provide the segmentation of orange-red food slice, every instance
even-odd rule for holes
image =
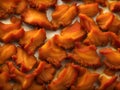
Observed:
[[[60,67],[61,66],[61,62],[67,57],[66,54],[65,50],[58,46],[54,43],[53,38],[49,40],[40,48],[39,49],[39,58],[42,60],[46,60],[50,63],[51,63],[57,67]]]
[[[86,14],[88,16],[92,17],[96,16],[99,11],[99,8],[97,3],[93,3],[91,4],[80,4],[78,7],[79,13]]]
[[[29,24],[32,25],[41,27],[49,29],[52,29],[53,27],[51,23],[49,21],[47,17],[45,12],[43,12],[30,8],[26,9],[22,14],[22,18],[24,22]]]
[[[77,20],[75,23],[70,26],[66,27],[61,31],[60,35],[55,35],[54,37],[54,41],[57,45],[66,49],[70,49],[70,48],[74,47],[75,43],[76,42],[82,40],[85,35],[85,31],[83,30],[82,29],[80,24]]]
[[[32,55],[27,54],[24,50],[19,47],[17,47],[17,53],[14,55],[12,57],[18,66],[20,66],[20,70],[24,72],[31,70],[33,68],[37,61],[35,57]]]
[[[57,2],[57,0],[29,0],[30,6],[33,7],[34,7],[39,10],[45,10],[52,6],[56,6],[55,5]]]
[[[0,64],[4,64],[5,62],[6,61],[12,58],[13,55],[16,54],[16,49],[15,45],[11,44],[6,44],[2,46],[0,46]]]
[[[80,75],[78,77],[77,81],[71,88],[71,90],[95,90],[95,85],[93,85],[97,82],[99,75],[98,73],[93,73],[84,68],[80,69],[80,73],[79,71]]]
[[[77,67],[77,66],[73,64],[70,64],[68,65],[64,68],[62,70],[59,74],[57,78],[58,79],[53,80],[48,86],[48,89],[51,90],[67,90],[67,88],[68,88],[74,83],[76,79],[78,74]]]
[[[24,35],[20,40],[19,43],[24,49],[28,54],[34,54],[35,50],[44,43],[44,42],[46,38],[46,33],[44,29],[37,29],[39,30],[36,29],[34,30],[26,31]]]
[[[96,50],[97,48],[93,45],[80,47],[80,44],[78,47],[78,45],[73,49],[72,53],[70,53],[69,52],[68,57],[72,59],[76,62],[82,65],[82,66],[93,67],[99,67],[101,65],[100,58],[97,53]]]
[[[73,4],[70,6],[66,4],[62,4],[64,5],[57,5],[55,9],[55,11],[53,11],[52,16],[52,23],[53,25],[56,29],[60,27],[61,26],[66,26],[70,24],[77,14],[77,8],[76,4]]]
[[[120,69],[120,52],[118,50],[114,50],[111,48],[104,48],[100,50],[100,52],[104,57],[105,55],[105,60],[104,61],[105,65],[111,69],[118,70]]]

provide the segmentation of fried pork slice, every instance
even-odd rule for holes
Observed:
[[[17,2],[17,0],[0,0],[0,19],[3,19],[8,17],[9,15],[10,17],[10,14],[14,13],[14,10],[16,6]]]
[[[46,33],[44,29],[36,29],[34,30],[26,31],[23,37],[20,39],[19,43],[24,49],[28,54],[34,54],[35,50],[44,43],[44,42],[46,38]]]
[[[120,21],[119,17],[115,16],[113,21],[111,25],[108,29],[108,31],[115,32],[113,33],[118,33],[120,29]]]
[[[66,4],[62,4],[64,5],[57,5],[54,12],[52,14],[52,23],[53,25],[56,29],[60,27],[61,26],[66,26],[70,24],[77,14],[77,8],[76,4],[73,4],[70,6]]]
[[[3,19],[8,17],[12,14],[16,14],[14,13],[19,14],[20,14],[25,10],[23,9],[27,8],[27,0],[1,0],[0,7],[0,19]]]
[[[45,85],[42,85],[38,84],[34,81],[32,84],[27,90],[46,90],[46,89]]]
[[[23,90],[28,90],[28,88],[32,88],[35,86],[32,85],[35,78],[43,69],[45,65],[45,63],[43,62],[39,63],[39,64],[35,70],[29,74],[26,74],[20,71],[16,68],[12,62],[8,62],[7,64],[9,68],[11,74],[10,74],[12,79],[14,80],[21,85],[22,89]]]
[[[90,32],[88,34],[86,39],[84,40],[84,44],[90,45],[91,44],[98,46],[104,46],[108,44],[109,40],[110,33],[108,32],[103,32],[98,29],[99,28],[92,27]]]
[[[27,71],[31,70],[33,68],[37,61],[35,57],[32,55],[27,54],[26,52],[19,47],[17,47],[17,53],[16,54],[12,56],[13,60],[15,60],[16,63],[19,67],[20,65],[20,71],[26,72]]]
[[[100,52],[104,57],[105,55],[105,60],[104,61],[105,65],[111,69],[118,70],[120,70],[120,54],[119,50],[114,50],[110,48],[104,48],[100,50]]]
[[[93,73],[84,68],[80,70],[80,75],[78,76],[77,83],[74,84],[71,88],[71,90],[95,90],[95,85],[94,85],[98,79],[99,75],[98,73],[94,73],[93,71]]]
[[[9,68],[8,68],[7,64],[4,64],[0,66],[0,72],[9,72]]]
[[[114,90],[115,85],[113,85],[115,82],[117,78],[116,76],[106,76],[105,74],[101,74],[99,77],[100,85],[97,90]]]
[[[80,4],[78,7],[79,13],[86,14],[88,16],[92,17],[96,16],[99,11],[98,3],[94,3],[90,4]]]
[[[7,31],[9,29],[14,29],[12,30],[17,29],[19,29],[21,26],[21,20],[18,18],[14,16],[10,18],[11,24],[7,24],[0,22],[0,31],[1,29]]]
[[[13,90],[13,87],[11,83],[10,82],[10,76],[8,72],[3,72],[5,71],[1,72],[0,73],[0,90]]]
[[[100,60],[100,58],[97,53],[96,50],[97,49],[96,46],[92,45],[88,46],[80,46],[80,44],[76,45],[77,46],[73,49],[72,53],[67,54],[69,55],[67,56],[72,59],[76,62],[82,65],[82,66],[93,67],[99,67],[101,65]]]
[[[33,7],[34,7],[39,10],[45,10],[52,6],[56,6],[55,5],[57,2],[57,0],[29,0],[30,6]]]
[[[22,28],[18,29],[10,30],[10,29],[6,31],[2,30],[0,31],[1,33],[0,37],[1,41],[6,42],[4,43],[8,43],[13,41],[18,40],[24,35],[24,30],[25,29]]]
[[[53,38],[49,40],[40,48],[39,49],[39,57],[41,60],[45,60],[57,67],[60,67],[61,66],[61,62],[67,57],[66,54],[65,50],[58,46],[54,43]]]
[[[6,43],[16,40],[18,40],[20,38],[24,35],[24,31],[22,27],[21,29],[21,21],[15,17],[14,16],[11,20],[12,23],[11,24],[7,24],[0,22],[0,40]]]
[[[105,7],[107,6],[108,2],[108,0],[82,0],[85,4],[96,3],[97,3],[102,6]]]
[[[114,14],[110,13],[112,12],[106,12],[108,13],[103,13],[98,16],[97,15],[96,21],[99,26],[102,30],[107,30],[108,28],[109,27],[110,27],[114,19]]]
[[[28,77],[26,74],[20,71],[14,66],[13,62],[7,62],[8,67],[9,67],[11,78],[17,82],[21,84],[22,88],[22,89],[26,89],[31,85],[33,80],[33,76]]]
[[[120,48],[120,34],[118,32],[118,35],[114,33],[111,32],[110,34],[111,36],[110,35],[111,39],[111,45],[116,48]]]
[[[28,3],[27,0],[18,0],[19,2],[17,4],[15,12],[16,14],[20,14],[28,7]]]
[[[78,66],[73,64],[73,63],[66,65],[66,67],[62,69],[62,70],[59,74],[57,78],[58,79],[53,80],[48,86],[48,89],[51,90],[69,90],[66,88],[68,88],[74,83],[76,79],[78,74],[78,69],[77,71]]]
[[[41,85],[37,83],[36,83],[34,80],[29,88],[28,87],[27,90],[45,90],[46,90],[46,89],[45,85]],[[21,89],[23,88],[22,87],[19,83],[14,83],[13,88],[13,90],[22,90],[26,90],[26,89]]]
[[[80,22],[81,25],[84,30],[86,30],[86,32],[90,32],[92,27],[94,26],[95,28],[97,26],[92,18],[91,18],[84,14],[79,14]]]
[[[119,32],[120,26],[120,21],[117,16],[116,16],[110,12],[106,12],[108,13],[103,13],[98,16],[97,15],[96,21],[98,25],[102,30],[107,31],[111,31],[117,33]]]
[[[109,40],[110,32],[102,32],[92,19],[84,14],[79,14],[80,19],[82,27],[88,32],[86,39],[83,41],[83,43],[88,45],[93,44],[97,46],[104,46],[108,44]]]
[[[16,49],[15,45],[10,44],[6,44],[2,46],[0,46],[0,64],[4,64],[5,62],[6,61],[12,57],[12,55],[16,54]]]
[[[21,16],[24,22],[30,24],[31,25],[38,26],[48,29],[52,29],[53,27],[51,23],[49,21],[47,17],[45,12],[43,12],[30,8],[27,9],[23,12]]]
[[[115,87],[115,90],[119,90],[120,88],[120,82],[118,82]]]
[[[120,11],[120,1],[114,1],[110,3],[109,2],[109,7],[110,11],[117,13],[119,13]]]
[[[55,71],[56,71],[54,67],[50,64],[47,63],[43,61],[41,62],[45,63],[44,67],[40,73],[36,76],[36,82],[40,84],[47,83],[49,83],[54,77]]]
[[[61,31],[60,35],[55,35],[54,37],[54,41],[57,45],[66,49],[70,49],[70,48],[74,47],[75,42],[78,41],[82,40],[85,35],[85,31],[83,30],[82,29],[80,24],[77,20],[75,23],[70,26],[66,27]]]

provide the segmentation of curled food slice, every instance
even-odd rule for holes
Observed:
[[[17,2],[17,0],[0,0],[0,19],[2,19],[7,18],[10,14],[14,13],[14,10],[16,6]]]
[[[11,24],[7,24],[0,22],[0,30],[5,30],[6,32],[9,28],[11,31],[11,29],[15,30],[13,29],[19,29],[21,26],[21,22],[18,18],[14,17],[13,17],[9,20],[11,20]],[[16,23],[15,21],[16,19]]]
[[[118,33],[120,29],[120,19],[116,16],[115,16],[113,21],[111,25],[108,29],[108,31],[115,32],[113,33]]]
[[[9,72],[9,68],[8,68],[7,64],[4,64],[0,66],[0,72]]]
[[[117,34],[111,32],[110,34],[111,36],[111,45],[115,47],[116,48],[120,48],[120,34],[117,35]]]
[[[20,83],[22,90],[29,90],[27,89],[31,87],[32,89],[32,85],[35,78],[43,69],[45,64],[44,62],[41,62],[33,72],[29,74],[26,74],[20,71],[16,68],[12,62],[8,62],[7,64],[8,66],[12,77],[11,78],[17,82]]]
[[[29,0],[30,6],[33,7],[34,7],[39,10],[45,10],[51,6],[55,6],[55,5],[57,2],[57,0]]]
[[[110,11],[118,13],[120,12],[120,1],[114,1],[110,3],[109,2],[109,7]]]
[[[16,14],[20,14],[28,7],[28,3],[27,0],[18,0],[18,1],[15,12]]]
[[[112,23],[114,19],[114,14],[110,13],[112,12],[106,12],[108,13],[103,13],[98,16],[97,17],[96,19],[97,23],[102,30],[107,30],[108,28],[108,26],[109,28]]]
[[[33,81],[31,85],[29,85],[31,86],[27,88],[27,90],[46,90],[46,89],[45,85],[43,85],[39,84],[34,81]],[[13,85],[13,89],[11,90],[26,90],[26,89],[22,89],[22,87],[20,83],[14,83]]]
[[[76,46],[75,49],[73,49],[72,53],[70,53],[69,52],[68,57],[74,60],[76,61],[74,62],[77,62],[83,66],[92,67],[99,67],[101,65],[100,61],[100,57],[97,55],[96,48],[94,45],[86,46],[81,47],[80,45],[78,46]]]
[[[33,79],[32,75],[31,77],[27,77],[26,74],[20,71],[16,68],[12,62],[9,62],[7,63],[11,74],[11,78],[16,81],[20,83],[23,89],[24,89],[28,88],[32,83]]]
[[[15,60],[16,64],[20,66],[20,70],[24,72],[27,71],[31,70],[33,68],[37,61],[35,57],[33,55],[29,55],[23,50],[19,47],[17,47],[17,53],[11,57]]]
[[[98,79],[99,75],[98,73],[92,73],[86,69],[84,68],[80,70],[80,75],[78,76],[77,83],[71,87],[71,90],[95,90],[95,86],[94,85]]]
[[[6,18],[10,16],[10,14],[15,14],[13,13],[20,14],[26,9],[28,4],[27,5],[27,0],[1,0],[0,7],[0,19],[2,19]]]
[[[24,34],[24,29],[22,28],[13,30],[4,31],[0,31],[1,33],[0,38],[3,42],[7,43],[12,41],[20,39]]]
[[[30,8],[26,9],[22,14],[22,16],[21,16],[24,22],[35,26],[39,26],[47,29],[52,29],[52,25],[49,21],[47,17],[45,12],[41,12],[37,10]]]
[[[116,50],[114,50],[110,48],[104,48],[100,50],[100,52],[104,57],[105,55],[105,60],[104,61],[105,65],[111,69],[118,70],[120,69],[120,52]]]
[[[99,78],[100,84],[100,85],[97,90],[115,90],[113,88],[115,87],[111,87],[115,82],[117,78],[116,76],[106,76],[105,74],[101,74]]]
[[[23,45],[23,47],[28,54],[34,54],[34,52],[37,48],[43,44],[46,38],[46,33],[44,29],[39,29],[37,30],[38,29],[34,30],[26,31],[23,37],[20,39],[19,43],[22,47]]]
[[[36,82],[41,84],[50,82],[54,77],[55,71],[56,71],[54,67],[50,64],[46,63],[47,62],[42,61],[44,64],[44,68],[40,71],[42,72],[38,73],[38,75],[36,77]],[[40,63],[41,63],[41,62],[40,61]]]
[[[70,26],[69,26],[65,28],[61,31],[60,35],[55,35],[54,37],[54,41],[57,45],[66,49],[68,49],[74,47],[75,42],[78,41],[82,40],[85,35],[85,31],[82,30],[80,23],[76,21],[75,23]]]
[[[84,14],[79,14],[82,27],[85,28],[88,32],[86,39],[83,41],[83,43],[88,45],[93,44],[97,46],[103,46],[108,44],[109,40],[110,32],[102,32],[92,19]]]
[[[90,4],[82,4],[78,6],[79,13],[82,13],[87,15],[88,16],[92,17],[96,16],[99,11],[99,8],[97,3],[94,3]]]
[[[115,90],[119,90],[120,88],[120,82],[118,82],[115,87]]]
[[[27,90],[46,90],[46,89],[45,85],[41,85],[37,83],[34,81],[32,84]]]
[[[84,14],[79,14],[80,22],[81,25],[83,29],[84,29],[88,32],[90,32],[92,27],[92,26],[96,27],[96,25],[93,19]]]
[[[2,46],[0,46],[0,64],[6,63],[4,62],[9,59],[15,54],[16,54],[16,49],[15,45],[10,44],[6,44]]]
[[[91,45],[89,44],[93,44],[97,46],[104,46],[108,44],[109,40],[109,34],[110,36],[109,32],[103,32],[98,29],[99,28],[92,27],[90,32],[88,34],[85,40],[84,39],[84,44]]]
[[[48,89],[51,90],[67,90],[67,88],[69,88],[75,81],[77,77],[78,73],[77,67],[79,67],[73,64],[69,64],[63,69],[62,70],[59,74],[57,78],[58,79],[53,80],[48,86]]]
[[[52,14],[52,23],[53,25],[56,29],[60,27],[61,26],[65,26],[70,24],[77,14],[77,9],[76,4],[74,4],[70,6],[66,4],[62,5],[60,5],[56,6],[55,10]]]
[[[13,90],[13,87],[11,83],[10,82],[10,76],[8,72],[0,72],[0,90]]]
[[[104,7],[107,6],[108,2],[108,0],[81,0],[86,4],[93,3],[97,3],[102,6]]]
[[[113,14],[109,12],[108,13],[104,13],[98,16],[97,16],[96,20],[98,25],[102,30],[107,31],[111,31],[117,33],[119,32],[120,26],[120,21],[117,16],[116,16]]]
[[[39,49],[39,58],[42,60],[46,60],[50,63],[51,63],[57,67],[60,67],[61,66],[61,62],[66,58],[66,54],[65,50],[59,47],[54,43],[53,38],[49,40],[40,48]]]
[[[21,29],[21,21],[20,21],[16,18],[12,19],[11,18],[11,22],[14,22],[11,24],[5,24],[1,22],[0,23],[0,40],[1,40],[6,43],[16,40],[17,40],[23,36],[24,35],[24,31],[22,27]]]

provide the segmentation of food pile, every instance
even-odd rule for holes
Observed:
[[[120,0],[59,0],[0,0],[0,19],[3,21],[0,21],[0,39],[1,43],[0,48],[0,90],[120,90],[119,69],[120,71]],[[55,32],[56,30],[60,29],[60,34],[56,34],[51,38],[47,40],[47,31]],[[27,30],[23,27],[24,23],[28,27],[32,27],[32,30]],[[47,10],[53,10],[51,14],[48,18],[47,14]],[[9,24],[2,22],[7,19],[9,19],[11,23]],[[102,68],[101,73],[96,71]],[[59,1],[64,2],[63,4],[59,4]],[[109,9],[105,13],[104,9]],[[37,52],[38,56],[35,56]],[[51,21],[49,18],[51,16]]]

